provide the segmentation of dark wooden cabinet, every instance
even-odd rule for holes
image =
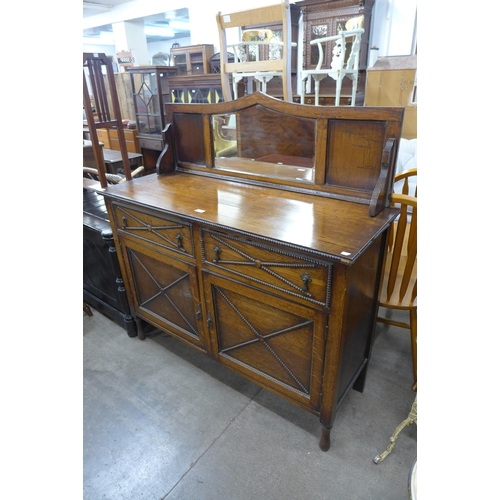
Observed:
[[[191,76],[211,73],[210,72],[210,59],[214,54],[214,46],[207,44],[196,45],[173,48],[171,50],[171,57],[174,65],[177,69],[177,75],[182,76]]]
[[[311,40],[336,35],[341,30],[345,29],[345,22],[354,17],[364,16],[364,22],[363,27],[365,31],[362,37],[359,62],[358,88],[356,102],[363,106],[366,75],[369,57],[369,46],[372,12],[375,0],[304,0],[299,3],[303,17],[303,69],[310,70],[317,68],[319,54],[316,46],[310,44]],[[335,81],[329,77],[321,81],[320,98],[322,104],[329,105],[334,104],[335,86]],[[332,56],[332,42],[328,42],[324,51],[324,68],[330,68]],[[351,90],[351,81],[346,77],[343,82],[342,94],[350,95]],[[311,103],[314,103],[314,97]]]
[[[372,12],[375,0],[304,0],[299,3],[303,15],[304,37],[304,69],[315,69],[318,62],[318,52],[317,47],[310,44],[311,40],[336,35],[340,30],[344,30],[346,21],[356,16],[364,16],[364,22],[363,27],[365,31],[362,37],[359,68],[363,70],[367,69],[369,54],[369,43]],[[329,67],[331,63],[332,53],[330,44],[325,52],[324,66]]]
[[[83,296],[86,303],[111,319],[125,329],[130,337],[137,336],[136,323],[131,315],[127,297],[116,253],[116,249],[103,197],[98,192],[84,189],[83,196]]]
[[[187,76],[178,76],[170,78],[170,97],[169,102],[190,104],[193,103],[216,103],[223,102],[223,97],[221,83],[221,78],[220,74],[203,74],[205,75]]]
[[[319,417],[322,427],[320,446],[325,452],[330,447],[330,432],[338,406],[351,388],[362,391],[367,373],[387,231],[399,210],[389,207],[403,114],[402,108],[348,108],[295,105],[255,93],[237,100],[218,104],[167,104],[165,113],[169,127],[165,138],[171,161],[155,174],[106,188],[104,192],[130,306],[141,339],[147,338],[146,325],[153,325],[245,377]],[[215,121],[227,116],[235,138],[233,156],[217,157],[214,136]]]

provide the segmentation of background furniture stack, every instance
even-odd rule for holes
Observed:
[[[83,177],[83,287],[84,307],[89,306],[95,308],[126,329],[130,336],[136,336],[136,326],[132,318],[118,263],[106,208],[100,191],[108,185],[106,168],[103,151],[103,144],[99,142],[97,130],[116,130],[122,164],[124,173],[120,178],[130,181],[132,176],[120,108],[111,61],[103,54],[83,53],[83,102],[88,124],[88,129],[95,166],[95,180]]]
[[[171,49],[171,57],[173,61],[173,65],[177,67],[177,76],[190,76],[210,73],[210,59],[214,53],[214,46],[212,45],[201,44],[183,47],[182,46],[176,47]]]
[[[214,54],[214,45],[203,44],[176,48],[171,50],[172,57],[175,64],[178,69],[177,76],[170,78],[170,97],[169,102],[180,103],[216,103],[224,101],[222,90],[220,74],[212,74],[210,61]]]
[[[364,32],[361,36],[359,57],[358,80],[355,105],[363,105],[366,76],[366,70],[368,66],[370,30],[374,0],[333,0],[329,1],[319,0],[302,0],[300,4],[303,20],[304,29],[303,48],[304,54],[303,69],[311,71],[316,69],[319,61],[319,51],[317,45],[311,44],[312,40],[338,35],[340,31],[346,31],[346,22],[355,17],[364,16],[363,26]],[[319,97],[319,105],[335,105],[336,86],[335,81],[330,78],[325,78],[322,82]],[[351,104],[352,83],[349,79],[344,79],[342,83],[340,101],[341,105]],[[323,64],[324,69],[329,69],[332,61],[332,40],[326,44],[324,52],[325,56]],[[315,104],[314,86],[310,94],[306,92],[304,100],[305,104]]]
[[[315,105],[319,105],[320,83],[327,77],[332,78],[335,82],[335,105],[339,106],[344,77],[348,77],[351,81],[352,90],[349,104],[352,106],[356,105],[356,97],[358,81],[359,65],[359,54],[361,46],[361,39],[364,32],[363,26],[364,16],[351,19],[345,23],[346,30],[341,30],[338,35],[315,39],[309,42],[317,47],[319,54],[319,58],[317,66],[314,70],[302,70],[300,90],[301,98],[301,103],[305,104],[305,92],[306,86],[311,84],[311,77],[314,82]],[[332,61],[329,68],[323,68],[324,54],[323,43],[326,47],[329,43],[333,43],[332,57]]]
[[[280,94],[285,101],[292,102],[291,53],[292,42],[290,6],[288,0],[282,0],[282,3],[254,9],[223,14],[219,12],[216,18],[218,27],[221,52],[220,67],[223,91],[226,101],[231,99],[231,95],[237,96],[237,88],[238,82],[244,79],[247,87],[257,85],[257,89],[267,94],[267,84],[273,81],[275,77],[281,81],[281,90]],[[239,43],[233,44],[227,44],[228,32],[237,28],[241,33],[241,39]],[[278,25],[281,29],[281,35],[276,34],[269,26]],[[228,49],[232,50],[236,58],[234,62],[229,62]],[[229,75],[233,77],[233,89],[231,93]]]

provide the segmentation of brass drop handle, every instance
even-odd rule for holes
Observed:
[[[303,282],[302,291],[306,293],[308,292],[308,284],[312,282],[312,280],[311,276],[307,273],[304,273],[300,276]]]
[[[207,316],[207,324],[209,329],[212,329],[213,324],[211,315],[208,311]]]
[[[176,236],[177,243],[177,247],[182,250],[184,250],[182,246],[182,243],[183,237],[181,233],[177,233]]]
[[[222,250],[219,246],[215,246],[214,249],[215,257],[213,261],[214,263],[218,263],[220,259],[220,254],[222,251]]]
[[[196,309],[195,316],[196,314],[196,318],[199,322],[202,318],[202,314],[201,303],[199,303]]]
[[[125,230],[127,226],[127,218],[124,216],[122,216],[122,229]]]

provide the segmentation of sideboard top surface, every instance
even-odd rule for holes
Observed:
[[[399,209],[387,208],[374,217],[369,216],[367,205],[300,193],[292,193],[267,186],[256,186],[238,182],[183,173],[158,176],[151,175],[135,179],[129,182],[108,186],[104,194],[110,198],[134,203],[144,207],[182,216],[223,229],[230,229],[267,239],[271,239],[293,247],[299,247],[339,258],[346,263],[353,263],[364,249],[399,213]]]

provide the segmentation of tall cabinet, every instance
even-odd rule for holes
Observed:
[[[178,47],[171,49],[171,56],[173,60],[173,64],[178,68],[178,75],[181,76],[185,75],[190,76],[210,73],[210,59],[214,54],[214,46],[207,44],[196,45],[183,47]]]
[[[210,74],[196,75],[191,77],[181,76],[172,78],[170,82],[170,102],[175,103],[182,103],[186,104],[197,103],[218,103],[223,101],[223,98],[220,74]]]
[[[178,71],[176,76],[170,80],[170,98],[169,102],[175,103],[192,104],[200,104],[205,103],[215,104],[223,101],[220,73],[211,73],[211,59],[214,55],[214,45],[201,44],[183,47],[178,47],[171,50],[172,58],[175,65]]]
[[[177,73],[177,68],[172,66],[141,66],[137,67],[128,67],[127,70],[130,74],[133,100],[137,126],[137,138],[143,157],[146,173],[154,173],[157,161],[165,145],[162,135],[165,125],[164,105],[170,100],[169,94],[170,90],[169,79]]]
[[[361,40],[358,82],[356,104],[363,105],[367,65],[368,67],[370,31],[372,12],[375,0],[302,0],[300,4],[303,20],[303,69],[308,70],[315,69],[318,63],[319,54],[317,46],[309,43],[315,39],[337,35],[341,30],[345,30],[345,22],[354,17],[364,16],[363,28],[365,30]],[[335,100],[335,81],[331,78],[326,78],[321,82],[320,104],[333,105]],[[328,42],[324,54],[324,68],[330,68],[333,47],[332,42]],[[351,95],[351,81],[345,77],[342,83],[342,94]],[[314,103],[314,95],[306,96],[306,103],[310,104]],[[345,99],[341,96],[341,104],[348,104]]]

